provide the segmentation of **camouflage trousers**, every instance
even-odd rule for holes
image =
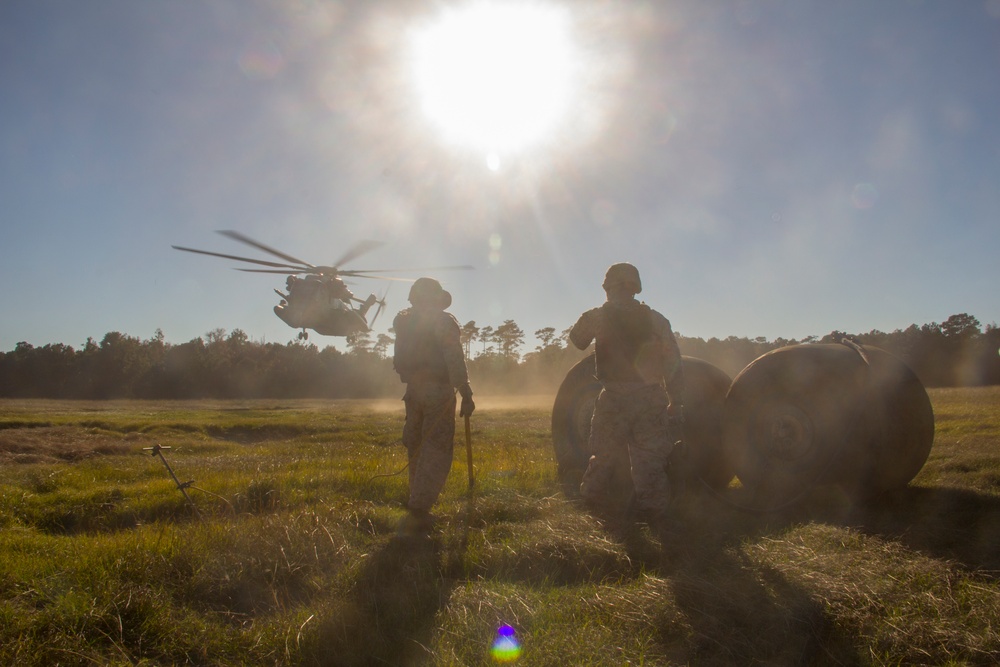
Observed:
[[[408,453],[409,491],[408,509],[428,511],[432,508],[445,484],[452,464],[454,445],[456,398],[454,388],[444,384],[412,383],[407,385],[404,399],[406,415],[402,438]]]
[[[582,479],[580,493],[590,503],[599,504],[605,500],[619,460],[629,462],[634,491],[635,511],[658,513],[668,509],[672,497],[666,466],[673,446],[669,437],[667,408],[668,400],[665,390],[657,385],[647,385],[628,392],[602,390],[596,401],[591,424],[590,448],[593,455]]]

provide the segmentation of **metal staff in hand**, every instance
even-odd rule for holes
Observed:
[[[470,492],[474,487],[475,480],[474,477],[471,432],[471,415],[475,409],[475,405],[472,399],[472,394],[470,390],[467,395],[463,393],[460,411],[460,415],[464,417],[465,433],[469,487]]]

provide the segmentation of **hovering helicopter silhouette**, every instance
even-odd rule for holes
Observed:
[[[413,279],[369,274],[415,271],[468,270],[474,268],[468,265],[399,269],[342,269],[341,266],[381,246],[381,242],[368,240],[357,243],[331,266],[314,265],[282,252],[232,230],[219,230],[219,234],[258,249],[285,261],[284,263],[238,256],[173,245],[174,249],[271,267],[266,269],[236,268],[241,272],[287,274],[285,288],[288,293],[273,290],[282,299],[274,308],[275,314],[290,327],[300,330],[298,340],[307,340],[309,329],[326,336],[350,336],[369,331],[385,305],[385,294],[380,298],[371,293],[366,299],[359,299],[351,291],[341,276],[412,282]],[[366,315],[376,303],[378,307],[369,323]]]

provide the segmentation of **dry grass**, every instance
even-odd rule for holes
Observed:
[[[122,455],[129,451],[131,445],[117,434],[108,434],[96,429],[81,429],[70,426],[34,426],[21,428],[9,427],[0,431],[0,465],[68,462],[77,461],[90,457],[104,455]]]
[[[477,477],[476,494],[468,496],[462,448],[437,511],[439,521],[432,540],[415,542],[395,536],[405,497],[405,475],[382,477],[406,461],[398,444],[402,408],[398,401],[378,403],[314,401],[187,403],[0,402],[0,664],[77,664],[488,665],[500,625],[514,626],[523,665],[991,665],[1000,660],[1000,456],[1000,390],[932,391],[938,429],[932,456],[911,487],[860,507],[835,489],[820,489],[779,515],[741,512],[725,497],[691,494],[679,508],[685,526],[666,539],[641,526],[604,524],[560,494],[549,437],[546,399],[479,399],[473,432]],[[196,479],[189,508],[160,461],[142,449],[154,444],[168,445],[167,457],[181,480]]]

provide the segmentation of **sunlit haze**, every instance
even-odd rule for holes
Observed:
[[[534,3],[477,2],[450,8],[424,26],[415,29],[412,39],[414,81],[425,113],[447,139],[485,151],[494,171],[501,155],[517,151],[542,139],[567,112],[574,84],[574,51],[570,40],[568,9]]]
[[[239,262],[175,251],[172,245],[264,258],[264,254],[214,232],[231,229],[312,264],[329,264],[365,238],[384,243],[344,267],[375,270],[471,264],[475,271],[433,271],[454,298],[450,310],[460,322],[495,327],[513,319],[527,335],[522,353],[535,349],[534,332],[550,326],[560,333],[604,299],[602,275],[613,262],[630,261],[642,272],[642,300],[661,311],[683,336],[803,339],[832,332],[892,331],[968,313],[985,325],[1000,321],[997,256],[1000,246],[1000,1],[863,0],[609,2],[605,0],[398,0],[220,0],[193,2],[9,0],[0,8],[0,351],[20,343],[81,345],[115,330],[145,340],[161,329],[167,342],[180,344],[217,329],[242,330],[254,341],[287,343],[299,333],[274,316],[285,276],[234,271]],[[407,284],[356,277],[349,285],[357,296],[385,295],[386,306],[372,336],[388,332],[394,314],[406,306]],[[310,334],[311,343],[347,348],[344,339]]]

